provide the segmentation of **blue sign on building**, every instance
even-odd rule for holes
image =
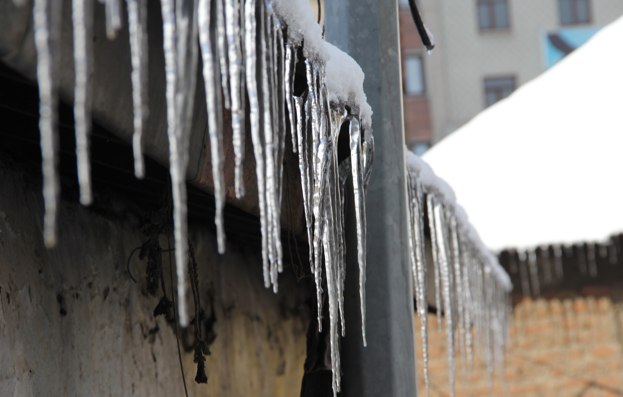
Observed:
[[[602,27],[593,26],[588,27],[564,28],[545,33],[543,42],[545,66],[549,68],[580,46],[589,40]]]

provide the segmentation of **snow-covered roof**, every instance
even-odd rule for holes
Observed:
[[[467,209],[471,221],[488,248],[495,250],[533,247],[543,244],[570,243],[602,240],[617,232],[623,231],[623,186],[618,181],[623,165],[623,53],[620,49],[620,41],[623,36],[623,17],[594,35],[589,42],[572,53],[552,68],[520,88],[511,96],[479,114],[471,121],[433,147],[422,157],[435,169],[436,173],[451,184],[457,195],[457,201]]]

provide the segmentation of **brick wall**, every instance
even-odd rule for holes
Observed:
[[[615,303],[609,298],[578,297],[573,299],[534,300],[525,298],[515,306],[510,329],[511,344],[506,352],[505,382],[501,382],[498,372],[494,376],[493,394],[497,396],[507,395],[532,397],[541,396],[623,396],[623,346],[622,341],[623,303]],[[438,333],[435,315],[429,315],[429,368],[431,387],[430,396],[449,396],[448,365],[445,333]],[[461,353],[456,350],[456,396],[490,396],[486,365],[481,351],[475,354],[473,370],[463,371]],[[418,357],[418,380],[420,396],[426,395],[423,373],[423,365],[419,327],[420,323],[416,318]]]

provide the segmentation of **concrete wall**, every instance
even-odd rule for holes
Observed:
[[[468,121],[485,108],[483,81],[485,77],[515,76],[517,87],[533,79],[545,70],[542,43],[544,32],[562,27],[559,21],[558,0],[508,0],[510,28],[502,30],[479,31],[476,0],[421,0],[421,8],[426,24],[435,35],[437,46],[431,57],[425,57],[425,74],[432,114],[434,134],[433,140],[438,141]],[[623,14],[623,2],[616,0],[590,0],[592,20],[591,26],[604,26]]]
[[[70,202],[62,201],[59,217],[59,243],[56,249],[46,250],[42,242],[42,199],[38,179],[11,165],[2,164],[0,168],[0,341],[0,396],[182,396],[183,391],[174,332],[162,317],[154,318],[151,313],[159,300],[145,295],[145,265],[135,255],[129,264],[139,284],[131,281],[126,271],[126,262],[131,251],[142,243],[136,215],[122,202],[112,200],[104,216]],[[203,303],[209,311],[207,291],[213,291],[216,317],[216,338],[211,347],[212,355],[207,358],[208,385],[196,385],[194,381],[196,367],[191,353],[184,353],[183,358],[190,394],[197,396],[290,396],[299,394],[305,356],[305,334],[308,318],[303,305],[308,293],[305,282],[297,282],[288,270],[280,278],[280,292],[276,295],[264,288],[259,254],[229,245],[225,256],[216,254],[214,235],[201,228],[194,228],[191,235],[196,250]],[[168,261],[164,260],[164,270],[168,275]]]

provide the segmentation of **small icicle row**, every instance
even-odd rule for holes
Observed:
[[[454,396],[455,372],[455,343],[460,344],[464,373],[468,366],[473,369],[473,346],[472,329],[475,328],[479,346],[485,353],[490,385],[493,379],[494,367],[503,377],[504,353],[508,331],[508,315],[510,311],[508,284],[495,275],[492,266],[495,258],[481,249],[472,239],[474,234],[469,225],[462,224],[455,212],[456,204],[446,204],[444,194],[438,193],[436,185],[423,186],[416,171],[408,166],[407,173],[409,245],[411,265],[415,284],[415,298],[422,324],[425,378],[427,378],[427,333],[425,320],[427,315],[426,266],[424,255],[425,245],[422,225],[427,214],[433,258],[433,270],[437,271],[435,286],[438,294],[433,298],[439,314],[443,313],[448,351],[450,394]]]

